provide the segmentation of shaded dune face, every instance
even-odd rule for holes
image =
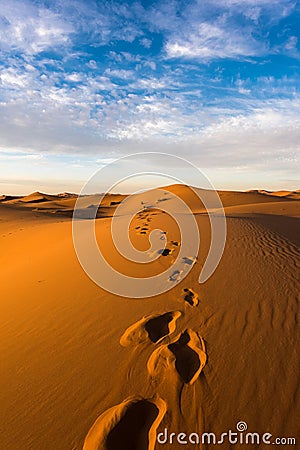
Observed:
[[[145,328],[151,341],[155,343],[161,339],[163,337],[169,334],[170,330],[169,329],[169,323],[173,320],[174,314],[168,312],[162,315],[149,320],[145,325]]]
[[[168,346],[169,350],[173,353],[176,359],[175,363],[175,367],[178,373],[182,379],[186,384],[190,383],[200,367],[200,360],[198,355],[193,349],[188,346],[190,340],[190,336],[186,330],[180,337],[177,342],[173,343]]]
[[[159,413],[159,410],[155,404],[146,400],[140,400],[130,406],[119,422],[109,433],[106,440],[106,450],[149,450],[149,431]]]

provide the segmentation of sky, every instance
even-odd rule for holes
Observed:
[[[52,192],[70,191],[79,192],[83,184],[97,169],[121,156],[138,152],[163,152],[183,157],[201,169],[216,188],[243,190],[260,188],[269,189],[299,189],[300,107],[299,91],[300,67],[299,17],[300,3],[293,0],[168,0],[164,1],[24,0],[0,0],[0,193],[24,194],[37,190]],[[150,158],[146,170],[156,171],[155,158]],[[180,163],[174,170],[174,175],[180,174]],[[197,185],[197,179],[191,179],[191,184]]]

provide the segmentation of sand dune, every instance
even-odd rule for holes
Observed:
[[[8,196],[4,195],[0,197],[0,202],[6,205],[13,205],[20,208],[27,208],[39,212],[72,218],[74,209],[78,196],[78,195],[70,193],[63,193],[55,195],[50,195],[37,192],[23,197],[17,196]],[[113,214],[117,206],[127,195],[113,194],[108,194],[102,199],[101,206],[97,214],[100,217],[106,216],[111,217]],[[82,205],[84,209],[91,208],[97,209],[101,198],[102,198],[102,194],[96,194],[82,197]]]
[[[201,286],[197,281],[210,246],[210,223],[203,204],[187,186],[173,185],[164,189],[181,197],[194,212],[201,234],[201,248],[197,256],[191,251],[183,256],[180,267],[169,276],[171,290],[151,298],[137,299],[120,297],[106,292],[90,280],[79,264],[73,246],[71,217],[77,197],[71,194],[53,196],[37,193],[21,198],[0,197],[1,324],[0,328],[1,364],[1,429],[0,448],[4,450],[95,450],[177,450],[185,446],[176,441],[162,445],[156,442],[156,435],[167,429],[169,433],[214,432],[218,435],[236,427],[238,421],[246,421],[249,432],[270,433],[275,437],[298,437],[300,405],[299,384],[299,280],[300,256],[299,227],[300,203],[294,194],[274,195],[264,192],[219,192],[227,218],[227,241],[221,261],[213,276]],[[180,232],[173,220],[158,208],[172,201],[167,194],[142,205],[144,193],[133,200],[141,205],[141,210],[130,223],[130,236],[136,249],[148,251],[150,231],[159,228],[163,248],[154,262],[142,264],[128,262],[114,249],[110,233],[111,218],[125,195],[108,195],[100,208],[96,222],[96,233],[101,250],[116,268],[132,276],[147,277],[173,266],[182,246]],[[97,195],[84,197],[83,210],[97,204]],[[206,443],[184,447],[207,449],[215,447]],[[116,219],[122,229],[124,216]],[[228,444],[226,448],[247,448]],[[192,269],[184,278],[186,267]],[[263,448],[255,443],[251,448]]]
[[[290,198],[300,200],[300,190],[290,191],[285,190],[277,191],[273,191],[259,190],[257,191],[249,191],[252,192],[257,192],[266,195],[284,198]]]

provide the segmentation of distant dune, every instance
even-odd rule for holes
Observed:
[[[35,192],[26,196],[10,196],[4,195],[0,196],[0,202],[7,204],[19,206],[26,204],[26,206],[36,208],[40,211],[51,211],[59,213],[68,210],[73,211],[78,195],[73,193],[62,193],[55,195],[50,195],[39,192]],[[240,205],[250,205],[262,203],[278,202],[278,196],[282,201],[295,200],[299,200],[300,195],[300,191],[281,191],[271,192],[263,190],[254,190],[245,192],[225,191],[217,191],[224,207],[230,207]],[[192,191],[189,186],[174,184],[176,185],[166,186],[162,188],[176,195],[179,195],[189,206],[194,213],[205,209],[203,203],[199,202],[199,198],[193,191],[201,192],[204,197],[210,200],[211,196],[209,191],[194,187]],[[127,196],[119,194],[106,194],[101,203],[101,207],[115,207]],[[100,198],[104,194],[94,194],[90,195],[85,195],[82,204],[87,208],[93,205],[98,205]],[[142,194],[136,194],[139,199]]]
[[[300,190],[292,191],[280,190],[282,191],[273,191],[259,190],[257,191],[248,191],[251,192],[257,192],[266,195],[274,196],[279,197],[291,198],[299,200],[300,198]]]
[[[249,432],[270,433],[274,436],[298,436],[300,410],[299,379],[300,357],[299,353],[300,249],[299,233],[300,209],[299,191],[279,191],[219,192],[227,219],[227,241],[221,261],[213,276],[201,286],[197,281],[209,250],[211,229],[205,205],[188,186],[175,185],[165,187],[166,194],[145,203],[143,193],[137,194],[127,208],[140,203],[140,211],[130,223],[130,238],[138,250],[148,251],[151,230],[160,229],[166,244],[155,261],[144,264],[128,262],[115,250],[110,233],[111,218],[126,195],[106,195],[99,209],[96,222],[96,234],[101,250],[115,268],[131,276],[148,277],[172,266],[182,246],[179,230],[171,217],[159,209],[167,205],[172,209],[177,207],[168,192],[176,194],[188,205],[195,217],[201,234],[200,254],[193,255],[193,249],[182,258],[182,267],[191,266],[190,273],[167,293],[144,299],[123,298],[106,292],[89,279],[78,262],[72,242],[72,215],[78,195],[68,193],[53,195],[36,192],[24,197],[0,196],[1,321],[0,326],[1,366],[1,429],[0,448],[4,450],[156,450],[161,449],[178,450],[184,447],[178,443],[159,445],[155,437],[166,429],[171,433],[213,432],[219,434],[236,429],[237,422],[246,421]],[[98,194],[84,197],[81,206],[83,214],[98,206]],[[211,449],[211,444],[184,446],[185,448]],[[180,269],[167,280],[171,284],[181,276]],[[211,199],[211,192],[201,192],[204,199]],[[217,215],[217,204],[212,204],[211,209]],[[123,233],[121,216],[116,219]],[[255,444],[251,448],[263,448]]]

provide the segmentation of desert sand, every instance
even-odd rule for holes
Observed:
[[[299,437],[300,396],[299,391],[299,341],[300,191],[271,193],[266,191],[233,192],[219,191],[227,220],[227,239],[224,253],[216,271],[206,283],[199,285],[198,278],[210,245],[210,228],[207,212],[187,186],[175,185],[167,188],[189,204],[201,231],[201,249],[188,276],[166,293],[145,299],[123,298],[106,292],[89,279],[78,262],[72,242],[72,215],[77,196],[72,194],[48,195],[37,192],[25,197],[0,196],[1,323],[0,328],[1,366],[1,427],[0,448],[4,450],[141,450],[193,448],[205,449],[214,448],[213,444],[159,444],[156,439],[158,433],[193,433],[213,432],[217,434],[236,429],[237,422],[246,421],[249,432],[270,433],[275,437]],[[127,264],[114,248],[110,235],[111,218],[125,195],[107,195],[97,215],[96,229],[99,245],[111,263],[128,274],[147,277],[173,264],[181,244],[179,229],[169,215],[153,207],[142,211],[132,220],[130,234],[133,244],[142,251],[149,248],[149,231],[159,228],[165,232],[167,250],[152,264]],[[265,448],[265,446],[226,443],[219,448]],[[99,195],[85,197],[86,208],[96,206]],[[189,264],[189,254],[183,264]]]

